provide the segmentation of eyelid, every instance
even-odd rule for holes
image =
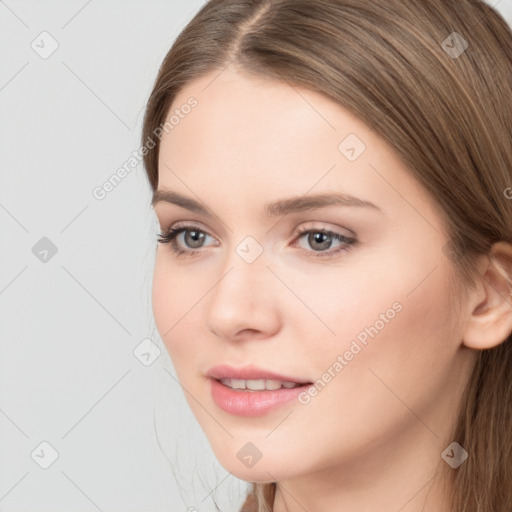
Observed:
[[[312,221],[302,222],[297,225],[301,227],[295,227],[292,231],[297,233],[304,230],[315,229],[329,231],[336,231],[341,230],[345,232],[347,237],[357,237],[356,233],[349,228],[328,222],[319,220],[317,221]],[[161,230],[172,229],[178,229],[184,227],[188,228],[193,227],[215,238],[211,233],[209,229],[205,227],[205,225],[198,221],[194,221],[180,221],[170,224],[164,222],[159,222]],[[168,224],[170,227],[163,227]],[[324,224],[323,226],[319,226],[318,224]]]
[[[350,229],[346,227],[344,227],[327,222],[323,221],[311,221],[301,224],[300,227],[294,230],[299,234],[305,231],[315,230],[322,231],[326,231],[333,232],[340,235],[344,236],[347,238],[356,239],[357,237],[356,233]],[[323,226],[318,226],[319,223],[325,225]]]
[[[177,230],[182,229],[182,228],[186,230],[196,229],[213,238],[216,239],[216,237],[210,233],[210,231],[200,225],[196,225],[195,221],[189,221],[191,222],[184,221],[180,221],[171,225],[168,229]],[[199,224],[201,223],[196,223]]]
[[[354,231],[346,227],[336,226],[332,228],[324,225],[320,227],[318,225],[319,221],[309,221],[299,227],[294,229],[294,242],[305,233],[312,230],[328,232],[332,232],[333,234],[337,234],[348,239],[352,239],[356,240],[357,236]],[[161,228],[162,231],[175,230],[173,231],[183,228],[190,230],[190,228],[196,229],[217,240],[215,236],[211,234],[209,230],[201,225],[201,223],[193,221],[178,221],[170,226],[168,229]],[[345,231],[345,233],[338,231],[340,230]],[[323,223],[327,225],[331,223]]]

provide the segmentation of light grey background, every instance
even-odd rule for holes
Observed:
[[[188,511],[215,511],[212,495],[225,512],[238,510],[247,486],[228,474],[216,461],[203,434],[189,410],[155,326],[151,310],[151,284],[157,224],[149,204],[150,191],[140,163],[101,201],[92,192],[110,178],[138,149],[144,105],[161,62],[176,36],[202,4],[200,0],[66,0],[0,0],[0,224],[1,228],[0,307],[0,512]],[[162,352],[150,365],[157,352],[136,357],[133,350],[149,338]],[[512,22],[512,0],[492,2]],[[47,469],[40,467],[52,461],[52,448],[59,455]],[[58,251],[50,252],[45,237]],[[48,56],[53,44],[59,47]],[[139,352],[148,354],[144,344]]]
[[[0,268],[0,510],[4,512],[184,511],[193,506],[199,511],[215,510],[209,493],[214,487],[225,510],[235,510],[245,487],[220,467],[189,410],[155,327],[151,310],[151,282],[158,223],[149,205],[150,191],[140,164],[101,201],[92,195],[139,148],[143,109],[161,62],[179,32],[203,3],[197,0],[107,1],[31,1],[9,0],[0,3],[0,170],[0,217],[2,254]],[[147,337],[160,347],[162,355],[147,367],[132,352]],[[31,249],[45,236],[57,247],[57,253],[41,262]],[[39,443],[46,441],[59,453],[54,463],[45,470],[38,463],[51,460],[51,449]],[[60,46],[47,57],[53,43],[42,31],[47,31]],[[45,58],[31,48],[32,41]]]

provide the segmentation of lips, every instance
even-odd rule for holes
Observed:
[[[235,368],[225,365],[221,365],[212,368],[207,372],[210,382],[211,397],[218,407],[229,414],[237,416],[262,416],[276,409],[296,401],[298,396],[311,382],[294,376],[281,374],[251,366],[247,366],[240,368]]]
[[[267,380],[285,382],[301,385],[311,384],[311,381],[293,376],[276,373],[268,370],[259,368],[252,365],[239,368],[235,368],[228,365],[221,365],[211,368],[206,374],[207,377],[220,381],[222,379],[240,380],[245,381]]]

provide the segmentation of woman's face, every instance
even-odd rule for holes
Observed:
[[[349,478],[364,470],[366,474],[404,456],[436,460],[451,440],[448,435],[471,360],[461,344],[462,319],[458,317],[450,290],[451,262],[443,249],[448,240],[438,208],[386,143],[348,111],[317,93],[241,74],[231,67],[204,77],[182,89],[172,106],[173,126],[161,139],[158,191],[164,193],[154,207],[162,230],[188,228],[178,233],[173,243],[158,244],[152,299],[157,328],[168,350],[188,402],[222,465],[241,479],[262,482],[288,479],[327,470]],[[187,198],[180,205],[165,200],[165,192]],[[194,108],[182,108],[192,96],[198,101]],[[285,380],[302,387],[282,387]],[[318,198],[336,194],[339,200]]]

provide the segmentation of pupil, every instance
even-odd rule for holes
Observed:
[[[187,231],[187,232],[185,236],[187,245],[192,246],[190,247],[196,248],[201,246],[202,239],[204,238],[204,234],[199,231],[195,230]]]
[[[330,247],[331,243],[330,236],[324,233],[320,233],[318,232],[311,235],[310,234],[310,239],[309,241],[314,249],[314,243],[318,243],[322,244],[322,239],[326,238],[327,242],[324,239],[322,247],[319,248],[322,249],[327,249]]]

